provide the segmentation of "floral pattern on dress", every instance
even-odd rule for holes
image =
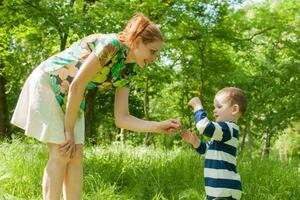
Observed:
[[[126,53],[128,49],[126,45],[121,45],[117,38],[113,35],[96,34],[87,37],[73,44],[69,48],[55,56],[50,58],[50,63],[47,59],[45,71],[50,72],[50,77],[51,85],[54,91],[57,100],[63,111],[65,111],[69,87],[85,59],[93,52],[98,56],[102,69],[93,78],[88,84],[86,88],[88,90],[92,89],[96,87],[106,89],[111,89],[121,87],[128,87],[129,83],[129,78],[135,73],[134,68],[134,64],[125,64]],[[85,110],[85,100],[83,99],[80,106],[81,110]],[[47,69],[47,60],[49,64]],[[61,64],[61,68],[57,66]]]

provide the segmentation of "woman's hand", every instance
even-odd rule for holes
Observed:
[[[157,128],[157,132],[165,133],[169,134],[167,133],[172,133],[176,131],[177,129],[181,127],[181,123],[178,120],[174,119],[169,119],[164,121],[158,122]]]
[[[72,157],[72,155],[75,151],[76,150],[75,147],[74,138],[74,134],[72,133],[67,133],[69,132],[65,133],[66,138],[64,143],[61,144],[59,148],[59,150],[60,152],[68,157]]]

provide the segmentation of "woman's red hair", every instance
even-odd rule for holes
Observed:
[[[157,41],[163,41],[163,38],[161,33],[159,29],[156,25],[156,24],[149,20],[145,15],[141,13],[137,13],[130,19],[126,26],[124,30],[118,33],[118,39],[119,39],[121,43],[125,44],[131,48],[134,44],[135,40],[139,37],[141,37],[143,43],[145,44]]]

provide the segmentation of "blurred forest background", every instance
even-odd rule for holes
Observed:
[[[9,122],[24,82],[33,69],[44,60],[68,47],[72,43],[87,35],[95,33],[116,33],[122,30],[135,12],[143,12],[160,27],[164,35],[165,43],[157,62],[142,70],[138,69],[139,76],[134,77],[129,101],[131,114],[144,119],[161,120],[172,117],[180,120],[185,128],[195,130],[192,111],[187,105],[188,100],[195,95],[200,96],[209,118],[213,120],[213,102],[214,94],[223,87],[234,86],[244,90],[249,100],[248,110],[239,123],[241,132],[239,150],[241,174],[245,184],[245,199],[261,200],[266,199],[299,199],[300,155],[300,14],[300,1],[293,0],[125,0],[0,0],[0,162],[0,192],[2,199],[40,199],[40,181],[46,160],[46,148],[35,141],[24,137],[23,131],[15,127],[11,126]],[[85,178],[85,199],[198,199],[205,198],[200,172],[203,167],[203,158],[198,159],[182,141],[179,132],[169,136],[150,133],[134,133],[116,128],[113,113],[114,91],[95,89],[87,93],[86,128]],[[176,180],[173,185],[168,185],[171,180]],[[188,174],[180,174],[191,170]]]
[[[246,114],[240,121],[241,130],[240,143],[240,151],[258,155],[268,156],[273,147],[282,158],[300,157],[300,125],[299,121],[300,111],[299,104],[300,92],[300,2],[295,0],[251,1],[232,0],[228,1],[210,0],[148,0],[104,0],[100,1],[88,0],[32,1],[22,0],[5,0],[0,2],[1,7],[0,50],[0,135],[4,138],[23,135],[22,131],[10,125],[9,121],[22,86],[29,74],[40,62],[66,48],[71,44],[84,36],[95,33],[115,33],[120,32],[134,13],[142,12],[159,25],[165,37],[165,44],[158,61],[144,70],[139,70],[139,75],[135,77],[130,99],[130,112],[137,117],[153,120],[162,120],[170,117],[179,119],[186,128],[194,129],[192,112],[186,104],[193,95],[199,95],[212,121],[213,100],[215,92],[226,86],[234,86],[242,88],[246,93],[249,100],[249,106]],[[159,145],[170,147],[181,142],[181,137],[167,137],[150,134],[133,134],[115,128],[113,114],[114,92],[94,89],[87,96],[86,123],[86,140],[92,144],[98,144],[118,142],[134,144]]]

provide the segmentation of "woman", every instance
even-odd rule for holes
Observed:
[[[158,122],[139,119],[129,114],[128,105],[129,90],[127,88],[130,82],[130,77],[135,74],[133,68],[134,64],[142,67],[154,61],[162,46],[163,42],[162,34],[155,24],[142,14],[138,13],[128,23],[125,29],[117,34],[96,34],[88,36],[74,43],[67,49],[41,63],[32,73],[26,81],[21,92],[11,123],[25,130],[25,134],[47,144],[49,153],[49,159],[44,171],[43,182],[43,199],[59,199],[63,189],[64,199],[81,199],[82,194],[83,170],[82,166],[84,135],[84,112],[85,104],[84,99],[85,91],[96,87],[115,88],[115,101],[114,105],[115,121],[117,127],[140,132],[157,132],[166,133],[174,131],[181,126],[179,121],[174,119]]]

